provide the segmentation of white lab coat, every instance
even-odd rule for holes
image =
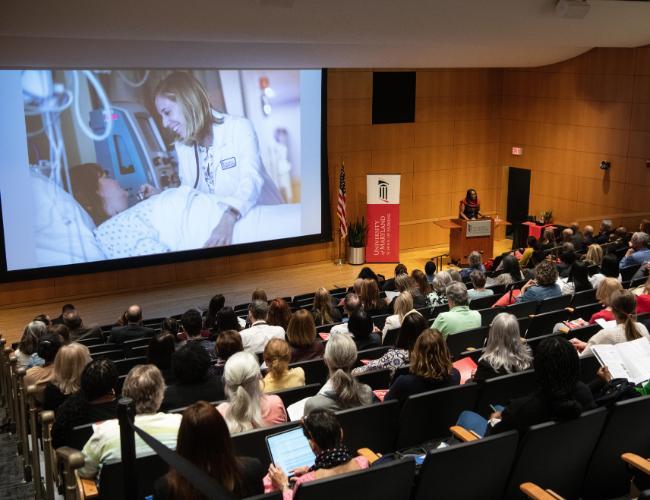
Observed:
[[[195,148],[179,142],[175,145],[179,163],[179,175],[181,186],[187,186],[208,194],[215,194],[220,204],[233,207],[244,217],[254,205],[270,205],[282,203],[282,199],[276,187],[262,164],[257,136],[249,119],[219,113],[213,110],[213,115],[223,123],[213,123],[213,149],[215,165],[215,181],[214,191],[211,191],[201,172],[197,167]]]

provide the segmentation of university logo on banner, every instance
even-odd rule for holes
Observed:
[[[400,175],[367,175],[367,210],[368,234],[366,248],[366,262],[399,262],[399,208],[400,186]]]

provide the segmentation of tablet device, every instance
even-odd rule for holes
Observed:
[[[289,472],[297,467],[306,466],[311,467],[315,462],[315,456],[303,431],[302,427],[297,427],[292,429],[271,435],[266,437],[266,443],[272,462],[277,466],[281,467],[288,476],[293,475]]]

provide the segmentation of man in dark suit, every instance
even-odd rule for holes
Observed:
[[[89,338],[96,338],[103,339],[101,328],[96,325],[86,326],[76,309],[66,311],[63,315],[63,324],[70,330],[70,341],[76,341]]]
[[[73,311],[76,309],[74,305],[70,304],[67,304],[63,305],[61,314],[53,320],[52,321],[52,325],[60,324],[64,324],[64,315],[68,312]]]
[[[142,311],[140,305],[131,305],[126,312],[127,325],[123,326],[113,327],[110,335],[109,342],[117,344],[121,344],[126,341],[144,337],[151,337],[154,333],[153,329],[142,326]]]

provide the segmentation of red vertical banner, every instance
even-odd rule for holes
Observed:
[[[367,175],[367,201],[366,218],[368,226],[368,231],[366,247],[366,261],[371,263],[388,262],[399,262],[399,209],[400,187],[400,175]]]

